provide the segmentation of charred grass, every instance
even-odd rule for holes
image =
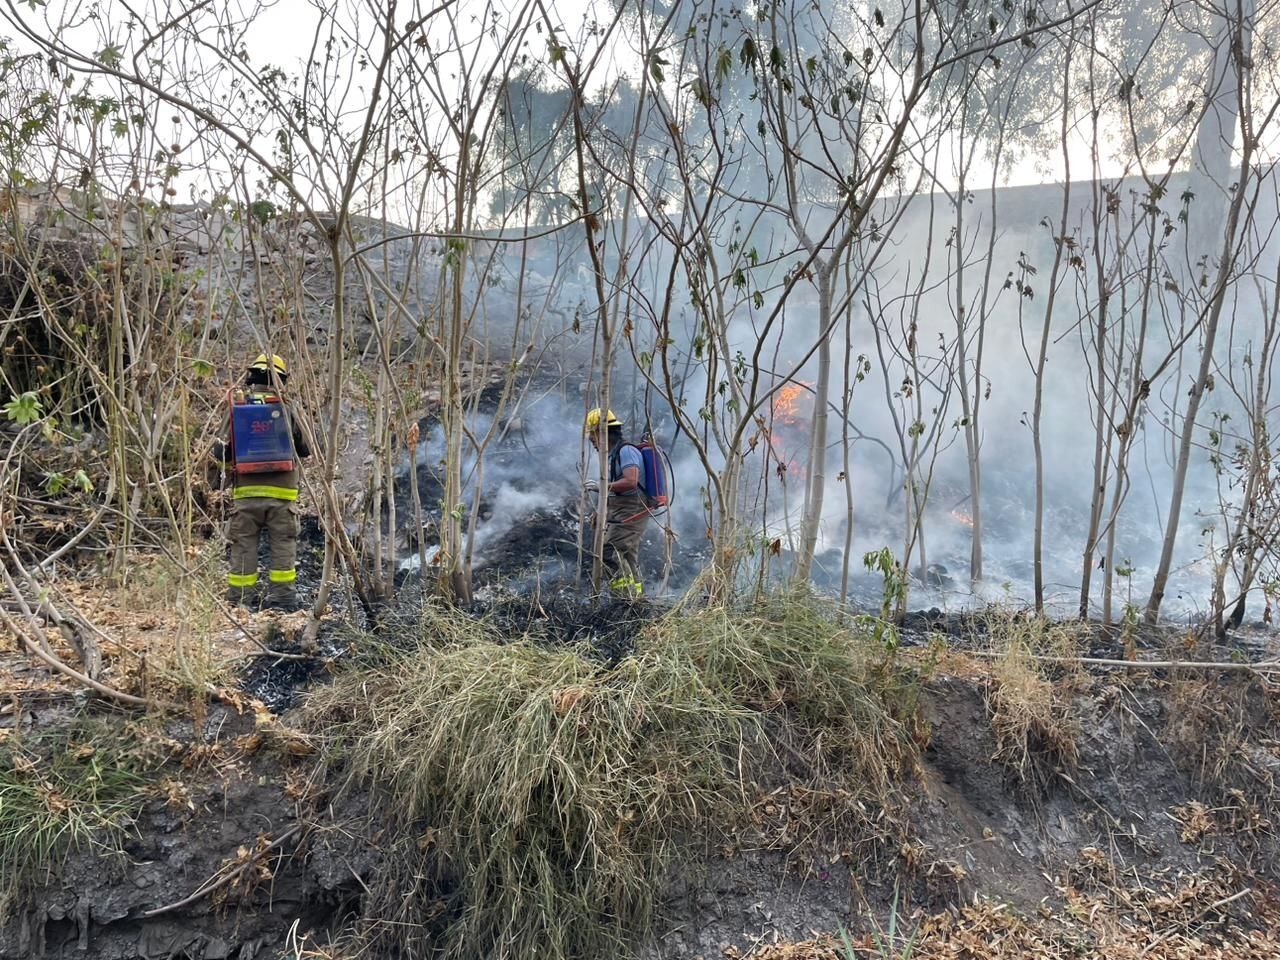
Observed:
[[[775,598],[748,609],[678,610],[655,620],[638,634],[633,654],[603,665],[585,649],[556,649],[504,636],[488,624],[432,609],[425,613],[416,645],[381,650],[311,698],[311,720],[329,737],[331,763],[352,782],[373,789],[387,825],[383,874],[370,886],[367,935],[418,955],[438,952],[452,958],[624,956],[647,927],[673,872],[687,869],[709,845],[728,845],[751,824],[751,812],[771,772],[800,770],[803,783],[840,800],[839,816],[823,810],[832,823],[884,838],[888,821],[906,813],[897,786],[915,759],[907,722],[911,689],[892,656],[860,628],[841,627],[810,599]]]

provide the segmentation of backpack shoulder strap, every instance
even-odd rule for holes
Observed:
[[[624,441],[611,451],[609,455],[609,467],[611,480],[621,479],[620,453],[624,447],[631,447],[640,453],[639,447],[634,443],[630,441]]]

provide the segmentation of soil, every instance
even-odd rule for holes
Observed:
[[[276,955],[282,940],[281,921],[324,922],[341,893],[308,863],[297,844],[288,843],[262,861],[267,874],[256,885],[231,885],[220,905],[205,897],[190,908],[175,909],[147,919],[144,914],[181,900],[239,857],[239,848],[254,849],[260,838],[277,838],[300,826],[297,805],[286,796],[286,768],[278,755],[252,752],[253,718],[217,706],[209,713],[202,737],[193,737],[188,723],[182,752],[164,781],[170,796],[147,803],[119,857],[105,858],[92,849],[75,850],[56,873],[58,880],[38,892],[0,933],[0,955],[6,958],[47,957],[186,957],[219,958]]]
[[[1171,742],[1185,694],[1177,678],[1130,680],[1103,673],[1079,679],[1070,712],[1079,729],[1077,763],[1064,767],[1044,757],[1043,777],[1027,780],[993,760],[997,747],[987,704],[992,682],[975,669],[939,672],[920,692],[929,734],[912,789],[910,842],[884,863],[863,862],[842,849],[841,837],[826,837],[803,859],[783,855],[766,830],[731,849],[704,849],[672,879],[670,900],[643,955],[647,960],[744,955],[759,944],[805,940],[818,931],[865,928],[870,917],[885,919],[896,897],[900,914],[933,914],[982,899],[1003,903],[1020,915],[1058,914],[1085,893],[1106,900],[1108,889],[1162,890],[1175,879],[1230,876],[1237,889],[1265,890],[1276,877],[1264,778],[1237,795],[1197,783]],[[367,795],[318,780],[305,739],[288,732],[291,718],[217,705],[196,737],[189,724],[171,724],[164,733],[180,744],[165,780],[179,783],[147,803],[121,859],[106,862],[92,849],[77,850],[0,932],[0,958],[276,958],[293,935],[321,944],[360,914],[363,890],[376,882],[387,842]],[[644,619],[553,595],[541,598],[545,643],[585,642],[606,662],[625,654]],[[1269,693],[1238,675],[1212,678],[1224,703],[1243,704],[1251,726],[1243,740],[1263,775],[1275,761]],[[144,914],[184,900],[220,872],[282,838],[244,878],[150,919]],[[498,626],[523,628],[534,613],[528,598],[491,598],[487,613]],[[1247,897],[1197,917],[1195,927],[1249,922]],[[24,726],[61,722],[58,711],[22,709]],[[1187,811],[1208,810],[1206,822],[1192,830]],[[1152,922],[1137,898],[1129,900],[1138,922]],[[768,802],[787,807],[786,787],[771,793]]]
[[[922,706],[932,734],[922,757],[918,794],[912,809],[913,845],[894,875],[869,882],[860,864],[818,862],[787,870],[780,854],[760,850],[734,859],[710,856],[704,882],[693,884],[672,903],[668,929],[644,954],[648,958],[723,956],[726,946],[745,951],[753,944],[806,940],[816,932],[863,926],[869,913],[885,921],[896,896],[900,915],[936,913],[979,900],[1002,902],[1022,914],[1061,910],[1066,892],[1083,881],[1105,879],[1081,874],[1085,867],[1124,888],[1123,878],[1187,876],[1218,869],[1223,861],[1256,864],[1264,881],[1274,880],[1274,837],[1251,834],[1215,837],[1212,843],[1184,842],[1182,824],[1170,812],[1201,795],[1153,732],[1167,728],[1169,706],[1160,685],[1124,689],[1101,681],[1074,704],[1083,729],[1079,768],[1059,774],[1044,788],[1027,788],[991,759],[996,751],[982,682],[940,675],[924,692]]]

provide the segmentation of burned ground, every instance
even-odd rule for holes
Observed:
[[[920,683],[904,706],[915,751],[900,784],[902,808],[864,811],[881,831],[847,830],[838,812],[845,799],[790,743],[785,709],[762,695],[750,703],[777,735],[780,762],[743,780],[743,822],[712,824],[688,837],[668,879],[644,957],[717,957],[849,927],[862,932],[897,908],[905,915],[950,916],[977,899],[1034,922],[1092,911],[1157,936],[1169,925],[1229,942],[1232,929],[1257,929],[1270,919],[1277,730],[1273,691],[1247,673],[1227,671],[1135,673],[1047,665],[1028,678],[1029,690],[1052,698],[1043,712],[1020,714],[1024,701],[1000,699],[1011,678],[992,665],[993,634],[1036,622],[1021,612],[950,613],[935,609],[910,613],[895,634]],[[30,885],[0,933],[0,957],[298,957],[325,944],[389,922],[374,906],[389,891],[421,898],[428,941],[456,917],[457,877],[446,872],[404,889],[406,854],[431,848],[434,823],[405,824],[393,814],[401,798],[349,779],[315,753],[322,744],[297,709],[315,691],[377,649],[423,642],[423,602],[413,589],[417,571],[401,572],[399,602],[367,611],[342,594],[313,651],[272,627],[259,639],[275,653],[245,657],[238,690],[219,690],[220,703],[195,711],[196,725],[111,716],[123,739],[160,754],[118,848],[81,844]],[[588,671],[609,671],[628,660],[665,602],[624,603],[587,597],[575,498],[538,505],[478,548],[474,604],[449,616],[482,622],[493,638],[583,655]],[[1189,638],[1189,632],[1132,626],[1128,631],[1080,627],[1073,653],[1097,658],[1260,659],[1268,631],[1236,630],[1225,648]],[[700,544],[679,541],[671,552],[655,525],[641,555],[647,582],[687,583],[706,563]],[[50,706],[33,693],[0,718],[12,740],[33,745],[75,713],[66,697]],[[304,517],[299,556],[301,599],[313,600],[325,544],[317,523]],[[852,585],[860,609],[876,610],[882,584],[861,574]],[[20,764],[9,771],[55,801],[60,796]],[[425,503],[432,497],[430,470],[419,468]]]

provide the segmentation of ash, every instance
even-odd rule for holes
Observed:
[[[634,651],[637,637],[649,623],[667,611],[667,605],[661,601],[620,599],[609,596],[587,597],[572,586],[567,585],[547,594],[521,595],[508,590],[492,589],[477,598],[471,613],[489,620],[505,637],[526,638],[542,646],[576,648],[585,655],[607,667],[612,667]]]

